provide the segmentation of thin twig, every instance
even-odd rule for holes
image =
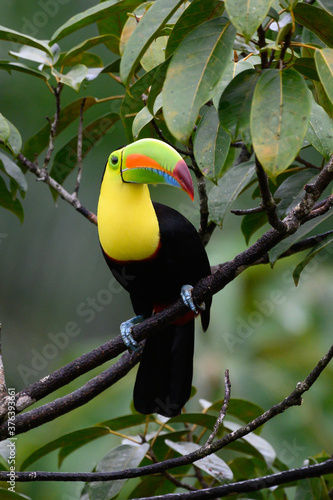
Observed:
[[[225,392],[223,404],[221,410],[217,419],[214,425],[213,431],[212,432],[208,438],[206,442],[205,446],[209,446],[214,440],[223,421],[227,413],[228,408],[230,400],[231,386],[229,375],[229,369],[225,370]]]
[[[257,30],[258,36],[258,44],[260,49],[262,49],[260,52],[261,61],[261,65],[262,69],[266,69],[268,66],[268,60],[267,49],[263,50],[266,46],[265,32],[262,26],[263,25],[260,25]]]
[[[281,69],[283,68],[284,58],[287,50],[290,44],[292,35],[293,33],[293,27],[291,26],[289,31],[286,35],[284,39],[283,45],[280,54],[279,62],[279,66]]]
[[[269,222],[273,228],[282,233],[286,232],[286,226],[279,218],[276,211],[276,204],[269,188],[268,177],[262,166],[256,157],[256,170],[262,201],[262,206],[267,216]]]
[[[83,98],[81,103],[80,110],[79,125],[78,129],[77,150],[77,158],[78,172],[73,194],[75,198],[77,198],[81,181],[82,173],[82,166],[83,162],[82,158],[83,140],[82,133],[83,135],[83,113],[86,99],[84,98]]]
[[[265,212],[264,208],[260,204],[260,206],[252,208],[246,209],[239,209],[231,210],[231,213],[238,216],[248,215],[252,214],[261,213]]]
[[[41,169],[33,162],[29,160],[20,152],[17,156],[18,160],[31,172],[36,176],[38,180],[44,182],[54,189],[61,197],[63,199],[71,205],[80,213],[85,217],[91,222],[97,225],[97,218],[95,214],[91,212],[83,206],[77,198],[71,194],[66,190],[60,184],[47,174]]]
[[[185,489],[189,491],[197,491],[197,488],[194,487],[186,483],[184,483],[171,474],[167,471],[163,471],[163,473],[164,477],[177,487]],[[154,463],[158,463],[158,460],[152,448],[152,447],[148,450],[148,454],[153,462]]]
[[[50,132],[49,143],[48,149],[44,160],[42,172],[46,175],[48,165],[50,161],[54,148],[54,142],[56,134],[60,116],[60,112],[61,108],[60,103],[60,96],[63,86],[63,84],[59,82],[55,88],[53,88],[53,93],[55,97],[56,103],[56,110],[53,121],[51,124]]]
[[[308,168],[315,169],[320,171],[321,169],[322,168],[318,167],[315,165],[299,156],[298,156],[294,159],[298,162],[302,164]]]
[[[2,331],[2,325],[0,322],[0,399],[4,398],[4,397],[8,396],[7,388],[6,384],[5,375],[2,353],[2,341],[1,337]]]

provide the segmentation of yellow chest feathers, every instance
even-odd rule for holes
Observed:
[[[148,186],[144,184],[136,184],[124,183],[120,177],[109,179],[107,170],[102,183],[98,207],[98,228],[100,243],[105,253],[111,258],[122,261],[139,260],[143,260],[152,256],[158,248],[160,238],[158,221],[149,194]]]

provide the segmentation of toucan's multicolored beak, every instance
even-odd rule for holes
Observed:
[[[161,141],[154,139],[142,139],[125,147],[121,151],[121,163],[120,170],[123,182],[132,183],[159,184],[168,184],[179,188],[186,192],[193,201],[194,195],[193,184],[189,170],[185,162],[179,154],[169,145]]]

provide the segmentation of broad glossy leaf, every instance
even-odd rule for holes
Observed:
[[[327,95],[333,105],[333,49],[325,48],[327,49],[316,50],[314,57],[317,69],[321,82],[323,85]]]
[[[6,488],[7,489],[1,488],[0,489],[0,496],[2,500],[32,500],[31,497],[26,496],[26,495],[11,491]]]
[[[120,445],[112,450],[97,464],[96,469],[97,472],[110,472],[137,467],[141,462],[149,449],[149,443],[145,443],[139,446]],[[128,479],[124,479],[124,480],[93,482],[89,484],[88,488],[89,494],[89,498],[99,500],[108,500],[117,495]]]
[[[168,37],[166,36],[155,38],[152,42],[143,56],[140,61],[141,66],[146,70],[144,71],[149,71],[155,67],[159,65],[165,61],[165,48],[167,43]]]
[[[80,54],[87,51],[87,50],[100,44],[108,42],[112,37],[113,39],[113,35],[103,35],[88,39],[76,46],[71,49],[63,56],[62,60],[62,64],[64,64],[68,61],[74,58]]]
[[[222,15],[224,10],[224,3],[219,0],[204,1],[200,0],[194,0],[183,13],[174,26],[166,48],[166,58],[173,54],[185,37],[198,26],[204,22],[215,17],[218,17]]]
[[[12,179],[13,179],[18,186],[21,192],[24,193],[27,191],[27,182],[25,177],[21,169],[7,156],[0,151],[0,155],[1,169]]]
[[[119,45],[121,33],[125,23],[129,18],[128,13],[133,11],[141,3],[141,0],[130,0],[122,3],[122,8],[118,7],[117,11],[101,20],[97,22],[98,30],[101,35],[107,35],[111,34],[113,37],[106,41],[105,42],[106,47],[112,52],[118,55],[120,54],[119,49]]]
[[[151,121],[161,108],[163,104],[163,97],[161,92],[156,100],[154,105],[153,114],[150,113],[147,106],[141,109],[134,119],[132,126],[132,131],[134,138],[138,137],[141,130]]]
[[[327,219],[332,216],[333,212],[331,210],[325,214],[311,220],[305,223],[300,227],[296,233],[290,236],[282,241],[271,250],[269,252],[269,257],[271,266],[273,266],[280,255],[290,248],[293,244],[302,239],[310,232]]]
[[[0,206],[10,211],[16,215],[19,219],[22,224],[24,217],[23,207],[21,203],[17,198],[13,199],[11,192],[8,189],[4,180],[0,174]]]
[[[133,15],[127,17],[127,21],[125,23],[121,32],[119,48],[120,55],[123,55],[127,42],[128,42],[137,26],[139,21],[146,13],[151,6],[153,1],[147,1],[142,3],[133,11]]]
[[[50,75],[47,73],[27,66],[21,63],[17,62],[0,61],[0,69],[3,69],[11,73],[11,71],[16,71],[28,74],[42,79],[45,81],[49,79]]]
[[[223,128],[219,122],[216,109],[212,106],[206,111],[199,124],[194,137],[194,155],[199,168],[203,175],[216,184],[224,166],[228,153],[231,141],[230,136]]]
[[[171,425],[176,422],[187,423],[195,424],[201,427],[213,430],[216,420],[216,416],[210,415],[203,413],[184,413],[171,418],[167,423]],[[222,434],[222,428],[221,431]]]
[[[52,37],[51,41],[54,43],[82,28],[116,13],[125,9],[130,12],[139,4],[138,0],[106,0],[106,1],[98,4],[74,16],[56,30]]]
[[[155,101],[160,93],[161,93],[166,75],[167,70],[170,62],[170,58],[160,65],[155,73],[151,82],[147,103],[147,108],[152,115],[154,112],[154,105]]]
[[[89,68],[103,68],[103,62],[101,58],[95,54],[90,52],[83,52],[85,53],[80,53],[73,57],[69,59],[65,58],[67,53],[62,53],[55,67],[73,67],[79,64],[83,64]],[[104,72],[104,68],[102,71]]]
[[[224,18],[220,17],[205,22],[199,26],[185,38],[173,56],[169,65],[163,91],[165,99],[163,112],[168,128],[177,139],[184,143],[190,136],[197,119],[201,106],[211,99],[214,94],[214,90],[231,58],[233,42],[236,33],[234,28],[229,21]]]
[[[120,75],[123,82],[128,86],[131,77],[135,71],[141,58],[160,30],[162,29],[173,14],[183,2],[183,0],[156,0],[146,13],[141,19],[131,37],[127,43],[123,55],[120,66]]]
[[[127,91],[124,99],[121,106],[121,110],[120,114],[126,130],[129,140],[132,140],[132,125],[135,115],[144,107],[144,103],[141,98],[142,94],[147,94],[150,85],[156,72],[158,71],[159,67],[155,67],[150,72],[146,73],[142,76],[131,86],[130,91],[131,92]]]
[[[84,445],[87,444],[93,440],[110,433],[109,429],[102,427],[89,427],[91,428],[82,429],[66,434],[48,443],[35,451],[25,459],[21,466],[22,471],[26,470],[28,467],[41,458],[54,451],[60,448],[67,447],[71,448],[71,452]],[[62,462],[65,457],[63,455],[61,462]],[[70,454],[67,452],[66,456]]]
[[[36,154],[37,156],[48,146],[50,131],[50,124],[48,123],[28,140],[25,144],[23,151],[23,153],[28,159],[33,160]],[[61,111],[56,136],[57,136],[75,120],[80,116],[80,111],[83,98],[80,98],[64,107]],[[84,111],[97,104],[100,102],[97,98],[87,96],[85,99]],[[50,120],[53,121],[54,117]]]
[[[77,135],[72,140],[67,143],[56,155],[49,175],[61,185],[77,165]],[[120,118],[118,114],[110,113],[100,117],[90,124],[83,130],[82,137],[82,159],[86,156],[98,141],[100,141],[104,136],[116,122]],[[58,193],[52,190],[52,194],[55,200],[58,196]]]
[[[194,464],[201,469],[206,473],[221,483],[222,483],[233,478],[233,474],[229,466],[220,458],[216,454],[212,454],[208,456],[198,460]],[[166,444],[172,449],[182,455],[186,455],[190,453],[194,452],[201,448],[201,446],[195,443],[182,441],[178,442],[174,442],[170,440],[166,440]]]
[[[306,135],[307,140],[311,143],[314,148],[318,151],[328,160],[333,152],[333,126],[332,121],[323,108],[313,101],[309,125]]]
[[[10,134],[10,127],[8,122],[0,112],[0,141],[4,143],[6,143],[9,138]]]
[[[333,15],[333,0],[317,0],[319,5],[325,9],[325,10]]]
[[[10,42],[18,43],[23,45],[27,45],[41,50],[46,53],[52,58],[53,58],[52,48],[46,43],[33,37],[27,35],[0,25],[0,39]]]
[[[10,128],[10,134],[6,144],[6,147],[10,150],[12,154],[16,157],[19,152],[21,151],[22,145],[22,139],[20,134],[16,127],[8,120],[7,121],[7,122]]]
[[[294,63],[293,62],[292,67],[304,76],[312,80],[314,80],[319,81],[319,77],[315,64],[313,57],[301,57],[297,59],[296,59]]]
[[[265,213],[259,212],[261,213],[247,214],[243,217],[241,225],[241,229],[245,239],[247,245],[248,244],[252,235],[264,225],[265,225],[267,221],[267,217]]]
[[[265,19],[274,0],[225,0],[225,6],[227,11],[233,24],[237,29],[237,31],[245,37],[246,42],[248,42],[253,34],[264,20]]]
[[[252,432],[242,437],[242,439],[250,444],[260,452],[264,459],[268,467],[271,467],[276,457],[276,453],[274,449],[268,441],[257,435]],[[228,421],[224,421],[224,425],[233,431],[239,430],[240,426],[234,422]]]
[[[325,483],[324,477],[316,477],[312,478],[305,478],[298,481],[298,483],[294,498],[294,500],[329,500],[329,495]]]
[[[293,12],[296,20],[298,23],[307,28],[320,38],[328,47],[333,47],[333,16],[326,11],[318,7],[308,4],[304,2],[299,2],[296,6]]]
[[[219,104],[219,117],[221,124],[230,134],[233,140],[236,140],[240,134],[250,127],[250,116],[253,94],[260,74],[254,69],[249,69],[238,74],[225,89],[221,97]]]
[[[41,50],[33,47],[26,46],[22,46],[18,52],[10,51],[9,53],[14,57],[21,58],[27,60],[28,60],[39,63],[44,65],[51,66],[53,62],[53,58],[51,58],[48,54]]]
[[[240,73],[249,69],[253,69],[253,64],[248,61],[241,60],[238,62],[230,61],[227,67],[218,83],[215,88],[213,98],[213,103],[216,109],[218,109],[220,99],[222,94],[230,82]]]
[[[321,82],[314,81],[313,84],[314,84],[315,92],[316,99],[330,117],[332,120],[333,118],[333,104],[327,95],[327,94],[324,87]]]
[[[267,70],[262,73],[255,88],[251,112],[251,131],[254,150],[258,158],[269,177],[275,179],[277,175],[285,170],[292,162],[301,148],[308,126],[311,111],[312,97],[302,76],[293,69],[288,68],[284,70]]]
[[[209,204],[210,220],[211,220],[221,227],[225,216],[229,210],[232,204],[243,189],[251,180],[255,173],[255,166],[254,161],[251,161],[238,165],[229,169],[219,181],[218,186],[213,187],[209,194]]]
[[[63,74],[57,71],[56,69],[52,68],[52,74],[59,79],[59,81],[68,86],[72,88],[77,92],[78,92],[82,83],[86,78],[88,73],[88,69],[85,65],[79,64],[71,69],[67,74]]]
[[[306,169],[293,174],[283,181],[275,192],[274,194],[274,198],[278,203],[277,208],[277,212],[280,217],[284,216],[301,200],[304,195],[304,186],[311,181],[314,177],[318,175],[318,171],[314,169]]]
[[[299,282],[300,276],[303,270],[312,259],[329,245],[332,244],[333,240],[333,236],[329,236],[331,237],[326,238],[319,244],[314,247],[310,252],[305,259],[302,260],[296,267],[293,272],[293,277],[295,284],[295,286],[297,286]]]

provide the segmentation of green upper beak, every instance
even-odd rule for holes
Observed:
[[[154,139],[142,139],[127,146],[121,150],[121,161],[120,170],[123,181],[131,183],[149,183],[153,184],[162,183],[168,184],[179,188],[186,192],[193,201],[194,195],[194,191],[191,176],[187,165],[180,155],[169,145],[161,141]]]

